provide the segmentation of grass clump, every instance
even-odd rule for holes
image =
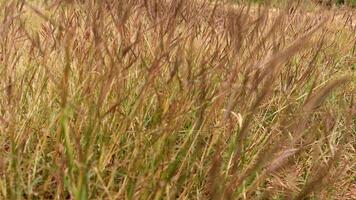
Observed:
[[[268,7],[194,0],[148,0],[30,1],[1,1],[0,26],[0,75],[2,80],[0,98],[0,198],[5,199],[303,199],[307,198],[328,199],[351,199],[355,188],[354,147],[356,126],[355,87],[355,27],[351,9],[332,17],[330,11],[308,13],[297,3],[292,13],[288,8],[276,10]]]

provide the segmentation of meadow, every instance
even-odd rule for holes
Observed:
[[[48,1],[2,0],[0,7],[0,199],[71,199],[75,200],[96,199],[271,199],[356,199],[355,143],[356,139],[356,41],[355,8],[350,4],[327,7],[311,1],[285,1],[277,6],[272,3],[251,4],[245,1],[165,0],[59,0]]]

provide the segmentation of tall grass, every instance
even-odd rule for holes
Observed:
[[[331,12],[307,13],[297,4],[293,12],[283,9],[270,11],[269,7],[191,0],[97,0],[33,1],[14,0],[1,2],[0,25],[0,149],[0,199],[263,199],[352,199],[355,191],[354,143],[356,130],[355,77],[355,29],[352,20],[354,10],[345,11],[343,16],[332,16]]]

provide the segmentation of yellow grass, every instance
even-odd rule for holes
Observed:
[[[309,2],[283,4],[276,8],[263,4],[259,5],[242,3],[213,2],[201,0],[97,0],[33,1],[0,1],[0,153],[0,199],[242,199],[355,199],[355,163],[356,111],[355,94],[356,42],[354,17],[355,9],[348,7],[327,9]]]

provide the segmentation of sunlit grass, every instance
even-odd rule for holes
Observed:
[[[283,9],[271,9],[270,5],[260,6],[244,4],[213,3],[199,0],[171,1],[165,0],[50,1],[1,1],[0,46],[0,188],[0,199],[307,199],[352,199],[355,188],[354,147],[356,129],[355,78],[355,27],[352,23],[354,9],[347,7],[335,13],[327,9],[294,3]]]

